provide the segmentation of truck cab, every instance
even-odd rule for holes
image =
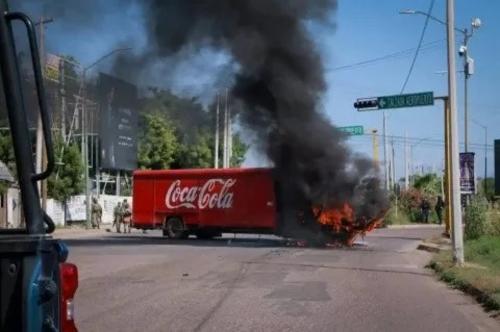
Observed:
[[[47,106],[34,24],[28,16],[20,12],[10,12],[6,0],[0,0],[0,96],[5,102],[16,163],[16,173],[21,199],[21,206],[24,222],[17,228],[0,228],[0,331],[77,331],[73,318],[73,300],[78,284],[78,271],[75,265],[67,262],[68,250],[64,244],[50,235],[55,229],[54,223],[41,207],[38,182],[48,178],[54,167],[54,156],[50,125],[50,116]],[[20,76],[19,64],[16,57],[16,43],[12,29],[13,22],[21,25],[28,39],[37,97],[47,157],[47,167],[41,172],[35,172],[31,141]]]

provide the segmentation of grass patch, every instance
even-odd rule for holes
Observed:
[[[454,265],[450,251],[443,251],[435,255],[429,266],[437,272],[441,279],[449,284],[453,287],[461,290],[475,297],[488,310],[500,310],[500,237],[490,236],[485,236],[475,240],[467,241],[465,245],[465,253],[466,263],[464,267],[458,267]]]
[[[411,224],[411,220],[407,213],[402,209],[400,208],[395,209],[397,208],[393,205],[389,210],[387,214],[384,219],[384,224],[387,225],[406,225]]]

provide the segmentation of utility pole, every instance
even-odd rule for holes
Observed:
[[[408,150],[408,144],[407,139],[408,141],[407,132],[405,131],[404,150],[404,154],[405,180],[405,190],[408,190],[409,188],[409,169]]]
[[[443,96],[441,97],[435,97],[435,100],[442,100],[444,105],[443,111],[444,119],[444,167],[442,179],[442,188],[443,198],[446,203],[444,208],[445,212],[444,216],[445,226],[445,233],[450,236],[451,222],[453,220],[452,195],[452,185],[450,168],[452,163],[451,160],[451,150],[450,145],[451,141],[450,134],[451,136],[450,124],[451,122],[450,117],[449,96]]]
[[[395,159],[394,140],[391,140],[391,147],[392,153],[391,158],[392,170],[392,188],[395,193],[396,191],[397,182],[396,175],[396,170]]]
[[[387,136],[386,129],[387,123],[386,125],[387,119],[386,112],[384,109],[383,114],[383,137],[384,157],[384,167],[385,185],[385,189],[389,191],[389,177],[388,166],[389,168],[388,161],[388,157]]]
[[[484,193],[486,197],[488,192],[487,187],[487,168],[488,162],[487,153],[487,149],[488,131],[486,126],[485,128],[485,135],[484,154],[485,154],[484,157],[485,161],[484,162]]]
[[[228,101],[227,111],[228,115],[227,134],[228,138],[227,139],[228,142],[227,147],[227,158],[226,167],[230,168],[231,167],[232,149],[232,127],[231,114],[231,110],[229,100]]]
[[[36,143],[36,155],[35,168],[37,173],[41,173],[43,168],[46,163],[46,153],[43,134],[43,127],[41,117],[39,113],[37,122]],[[42,16],[39,21],[35,25],[39,25],[39,53],[42,69],[42,77],[44,76],[45,60],[45,47],[44,43],[45,38],[44,33],[45,24],[53,22],[53,18],[46,18]],[[46,210],[47,192],[47,184],[46,179],[42,181],[37,183],[38,189],[40,193],[42,204],[42,209]]]
[[[482,23],[480,19],[476,17],[472,20],[471,25],[471,31],[465,28],[463,29],[452,27],[454,30],[463,34],[464,38],[463,44],[459,47],[459,55],[464,58],[464,143],[465,141],[464,148],[465,152],[468,152],[468,80],[470,76],[474,73],[474,60],[468,56],[468,43],[470,38],[472,37],[475,30],[479,29]],[[447,20],[446,22],[433,16],[428,13],[416,10],[409,9],[400,11],[400,14],[417,14],[425,16],[434,21],[447,26],[449,22]],[[452,68],[455,70],[455,67]]]
[[[375,166],[377,169],[378,171],[379,167],[379,148],[377,132],[379,132],[375,129],[373,129],[372,132],[372,136],[373,154],[373,158]]]
[[[463,265],[464,261],[462,219],[462,214],[460,202],[459,167],[459,152],[457,110],[456,81],[455,42],[454,27],[455,25],[454,0],[447,0],[447,43],[448,65],[448,78],[450,121],[450,143],[451,165],[450,169],[452,186],[451,195],[449,202],[452,206],[452,239],[454,260],[457,265]]]
[[[121,194],[121,171],[119,170],[117,170],[116,179],[116,193],[115,191],[116,196],[120,196]]]
[[[61,136],[64,143],[66,140],[66,96],[65,75],[65,61],[62,57],[60,63],[60,86],[61,108]]]
[[[224,125],[223,130],[223,168],[227,168],[227,156],[228,148],[227,150],[228,144],[228,94],[228,89],[226,89],[225,96],[224,117],[224,122],[223,120]]]
[[[220,101],[220,97],[219,93],[217,93],[216,98],[216,109],[215,130],[215,144],[214,151],[215,149],[214,156],[214,168],[217,169],[219,168],[219,133],[220,131],[219,126],[220,122],[219,118],[220,108],[219,109]]]

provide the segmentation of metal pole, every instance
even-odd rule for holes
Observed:
[[[96,184],[97,198],[101,197],[100,196],[100,164],[99,159],[100,151],[99,136],[100,135],[96,134],[95,139],[95,157],[96,177]]]
[[[373,153],[373,157],[375,166],[378,171],[379,168],[379,161],[378,142],[377,131],[378,130],[374,129],[372,131],[372,135]]]
[[[408,150],[407,133],[405,130],[404,152],[404,156],[405,170],[405,190],[408,190],[409,188],[409,169]]]
[[[396,189],[397,181],[396,176],[396,172],[395,167],[396,169],[395,162],[395,157],[394,142],[395,141],[391,140],[391,175],[392,181],[391,185],[393,186],[391,188],[395,193]]]
[[[60,85],[61,107],[61,136],[64,143],[66,140],[66,99],[65,78],[65,62],[64,58],[62,58],[60,64],[61,67],[60,72]]]
[[[447,42],[448,64],[448,83],[449,95],[450,117],[450,129],[451,139],[450,143],[451,165],[450,169],[452,186],[450,203],[452,207],[453,234],[452,239],[454,260],[456,264],[463,265],[464,261],[462,221],[462,216],[460,202],[459,169],[459,152],[457,110],[455,56],[454,13],[454,0],[447,0]]]
[[[228,135],[227,142],[228,140],[227,149],[228,149],[227,154],[227,167],[229,168],[231,167],[232,149],[232,127],[231,114],[231,110],[230,105],[228,99],[228,103],[227,110],[228,116],[227,123],[228,121],[227,130],[227,137]]]
[[[463,56],[464,60],[464,151],[468,153],[468,78],[469,78],[467,61],[468,63],[468,32],[465,28],[463,32],[464,34],[464,52]]]
[[[386,112],[384,109],[383,114],[383,135],[384,155],[384,167],[385,185],[385,189],[389,191],[389,186],[388,161],[388,154],[386,128]]]
[[[90,208],[91,208],[90,199],[89,176],[89,170],[88,159],[89,161],[88,150],[87,116],[86,103],[86,70],[84,70],[82,80],[83,87],[82,92],[82,132],[83,156],[84,164],[83,162],[84,170],[84,174],[85,192],[86,200],[85,198],[86,208],[86,227],[89,228],[91,227],[91,222],[90,217],[91,213]]]
[[[487,127],[484,127],[485,131],[485,141],[484,150],[485,156],[484,175],[484,193],[487,198],[487,140],[488,138]]]
[[[227,131],[227,127],[228,123],[227,118],[228,116],[227,111],[228,113],[227,100],[228,92],[226,88],[225,99],[224,115],[224,119],[223,124],[224,122],[223,131],[223,168],[227,168],[227,148],[228,142],[227,137],[228,139]]]
[[[220,110],[219,105],[220,107],[220,97],[219,93],[217,93],[216,100],[216,109],[215,130],[215,144],[214,151],[215,149],[214,156],[214,168],[218,169],[219,167],[219,131],[220,133],[219,125],[220,121],[219,116]]]
[[[120,196],[121,194],[121,179],[120,174],[121,176],[121,171],[119,170],[117,170],[116,181],[116,196]]]

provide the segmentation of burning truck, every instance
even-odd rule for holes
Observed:
[[[383,215],[367,216],[360,215],[346,202],[336,208],[314,205],[292,207],[284,205],[281,199],[283,187],[281,183],[276,181],[271,168],[243,168],[239,169],[190,169],[180,170],[134,171],[132,222],[136,229],[161,229],[164,236],[175,239],[187,238],[191,233],[200,238],[210,238],[218,236],[223,232],[271,234],[303,240],[312,245],[322,245],[334,242],[351,245],[356,237],[371,230],[381,222]]]

